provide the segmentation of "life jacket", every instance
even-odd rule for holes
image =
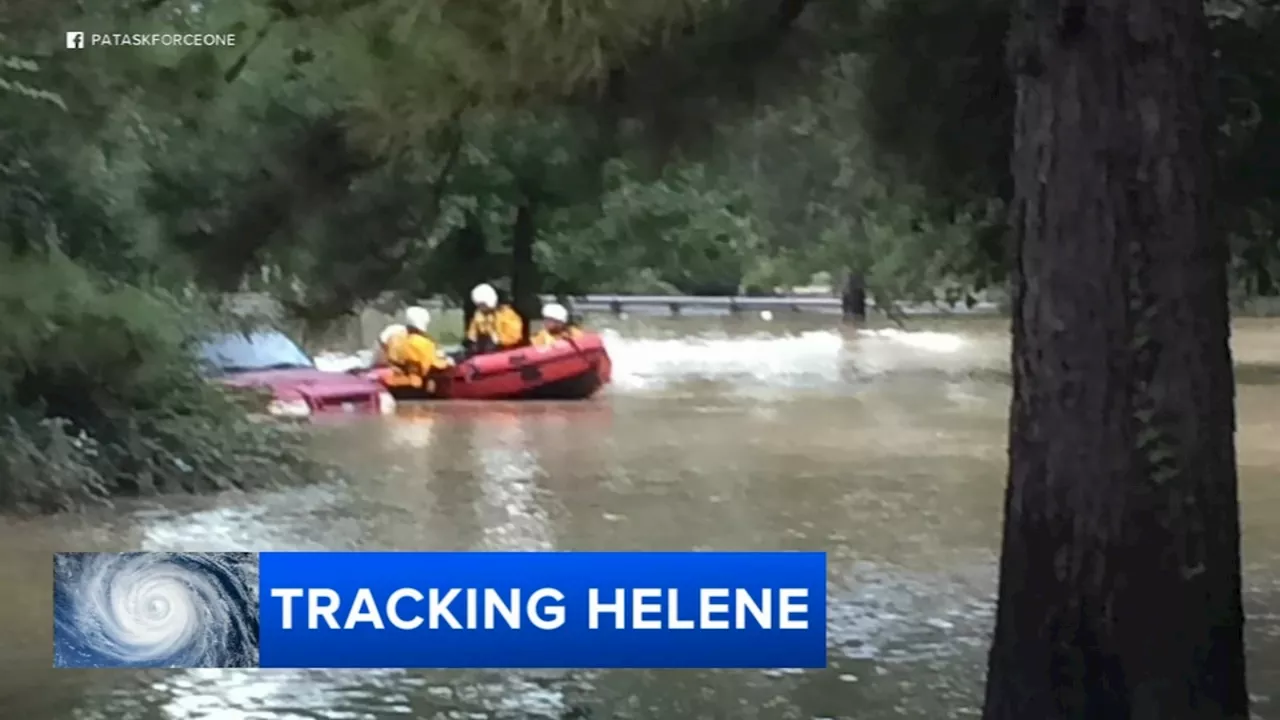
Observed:
[[[421,387],[428,382],[428,377],[432,371],[446,368],[447,364],[438,355],[436,345],[431,338],[423,334],[409,334],[395,339],[389,344],[387,355],[388,364],[396,370],[396,384]]]
[[[523,320],[515,310],[508,305],[502,305],[491,311],[478,310],[473,317],[467,331],[467,338],[480,352],[502,348],[518,346],[522,340],[523,330]]]
[[[566,324],[558,330],[554,332],[544,328],[537,333],[532,340],[533,344],[539,346],[549,346],[561,339],[575,340],[581,338],[583,334],[582,330],[576,326],[571,324]]]

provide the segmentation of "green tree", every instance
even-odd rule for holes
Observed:
[[[1009,142],[1015,101],[1004,41],[1016,12],[1010,0],[988,0],[966,5],[940,0],[893,0],[863,15],[858,54],[868,65],[858,82],[868,101],[862,105],[870,147],[890,176],[927,189],[932,199],[924,209],[946,220],[958,211],[987,215],[981,207],[994,198],[1008,200],[1012,195]],[[1211,49],[1215,57],[1209,95],[1215,131],[1213,144],[1220,170],[1217,219],[1232,238],[1235,275],[1248,293],[1274,293],[1277,262],[1276,168],[1280,136],[1280,76],[1275,73],[1270,45],[1280,28],[1280,7],[1269,0],[1208,2]],[[1002,281],[1010,262],[1003,222],[984,227],[973,237],[971,271],[994,282]]]
[[[246,411],[263,398],[228,395],[195,373],[194,345],[206,331],[223,326],[199,301],[184,297],[189,274],[176,280],[166,269],[173,266],[137,192],[137,181],[147,173],[146,150],[168,126],[154,121],[128,92],[109,102],[103,88],[121,79],[98,73],[98,68],[42,67],[15,59],[5,67],[29,76],[20,81],[7,79],[0,103],[0,287],[0,507],[7,509],[61,509],[123,493],[206,490],[267,485],[310,470],[298,455],[299,444],[282,428],[249,423]]]

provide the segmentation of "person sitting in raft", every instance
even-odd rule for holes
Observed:
[[[421,307],[410,307],[405,311],[406,331],[401,335],[391,335],[387,353],[388,363],[395,371],[387,382],[388,386],[423,389],[429,392],[434,390],[433,374],[451,367],[454,363],[440,353],[435,342],[427,333],[431,318],[429,311]]]
[[[582,331],[570,322],[569,313],[565,307],[557,303],[550,303],[543,306],[542,311],[543,327],[532,339],[532,344],[538,347],[547,347],[562,339],[574,340],[582,337]]]
[[[374,367],[380,367],[388,365],[388,354],[391,343],[407,334],[407,329],[405,325],[401,324],[392,324],[387,326],[379,333],[377,350],[374,361]]]
[[[511,349],[522,345],[524,337],[524,321],[516,311],[508,304],[500,304],[497,292],[490,284],[480,284],[472,290],[471,298],[476,308],[475,312],[468,325],[465,346],[469,354],[476,355]]]

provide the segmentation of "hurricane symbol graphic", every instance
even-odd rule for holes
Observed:
[[[54,556],[54,666],[66,668],[249,668],[258,666],[258,557],[252,553],[60,553]]]

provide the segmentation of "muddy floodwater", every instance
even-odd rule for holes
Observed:
[[[607,335],[617,377],[607,393],[587,403],[405,406],[397,417],[322,430],[315,450],[345,467],[346,482],[266,494],[175,500],[26,522],[0,521],[0,717],[17,720],[369,719],[418,718],[856,718],[860,719],[976,717],[990,625],[1006,448],[1008,337],[1004,320],[915,321],[910,330],[837,331],[827,319],[764,321],[689,318],[616,324]],[[804,672],[381,672],[77,671],[51,669],[50,553],[59,550],[141,550],[441,549],[675,550],[804,549],[830,552],[830,669]],[[1280,321],[1242,321],[1235,330],[1251,685],[1259,717],[1280,717],[1280,423]]]

